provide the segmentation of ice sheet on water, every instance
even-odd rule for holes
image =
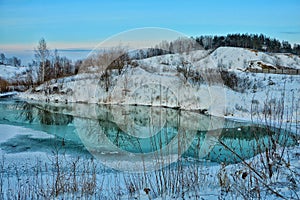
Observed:
[[[0,124],[0,143],[2,143],[8,140],[9,139],[16,137],[18,135],[27,135],[31,138],[39,138],[43,139],[48,138],[54,138],[54,136],[46,133],[47,132],[38,131],[28,128],[21,127],[17,126],[2,124]]]

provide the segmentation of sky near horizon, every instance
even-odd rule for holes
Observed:
[[[234,0],[184,1],[175,0],[171,1],[158,1],[154,0],[150,1],[134,0],[125,1],[119,0],[111,1],[93,0],[81,1],[77,0],[71,1],[65,1],[53,0],[49,1],[33,0],[0,0],[0,50],[17,49],[31,49],[35,47],[39,39],[44,37],[51,48],[93,48],[100,42],[111,36],[131,29],[147,27],[158,27],[170,29],[180,32],[188,36],[211,35],[225,35],[229,33],[244,33],[255,34],[262,33],[273,38],[274,37],[280,40],[288,40],[291,44],[300,43],[300,0]]]

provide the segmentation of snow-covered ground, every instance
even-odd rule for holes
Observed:
[[[3,98],[15,96],[19,93],[14,91],[12,92],[10,92],[0,93],[0,98]]]
[[[32,68],[28,67],[17,67],[6,65],[0,65],[0,79],[1,81],[5,81],[7,86],[6,85],[5,91],[13,91],[15,90],[20,91],[24,91],[28,88],[27,86],[29,81],[33,80],[34,82],[37,81],[37,71],[36,67]],[[2,91],[0,90],[0,92],[4,92]]]
[[[9,82],[10,83],[15,83],[18,79],[21,83],[23,81],[27,81],[27,76],[28,68],[26,67],[17,67],[6,65],[0,65],[0,78]]]

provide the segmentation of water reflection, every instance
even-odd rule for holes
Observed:
[[[297,145],[297,137],[291,133],[275,129],[270,129],[260,126],[226,120],[218,117],[207,116],[199,113],[160,107],[136,106],[73,104],[45,104],[14,101],[0,101],[0,123],[28,125],[35,129],[40,125],[49,133],[55,135],[59,138],[66,138],[79,146],[83,144],[88,151],[105,165],[118,170],[135,172],[156,170],[171,164],[182,158],[191,158],[195,161],[202,160],[220,163],[236,163],[244,159],[250,158],[272,146],[275,139],[277,145],[284,146]]]

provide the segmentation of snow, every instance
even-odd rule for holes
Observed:
[[[284,66],[288,66],[295,69],[300,69],[300,57],[296,55],[288,54],[273,54],[273,55],[275,58],[275,60],[278,60],[279,64]]]
[[[0,124],[0,144],[4,143],[10,140],[10,139],[17,138],[17,136],[29,136],[29,138],[36,139],[41,139],[54,138],[54,136],[41,131],[37,131],[30,128],[25,128],[23,127],[4,124]],[[23,164],[27,162],[32,162],[34,159],[39,158],[44,160],[48,158],[46,153],[41,151],[27,152],[22,152],[10,154],[5,153],[5,151],[1,149],[0,151],[0,155],[3,159],[5,155],[6,162],[11,163],[18,162],[18,167],[21,163]],[[14,145],[18,146],[18,141],[16,140],[14,144]],[[30,146],[31,148],[32,144],[27,144],[29,148]]]
[[[37,80],[37,67],[29,68],[31,67],[17,67],[6,65],[0,65],[0,79],[7,81],[9,84],[14,86],[9,86],[10,88],[10,90],[18,89],[23,91],[25,90],[23,85],[25,85],[31,78],[35,83]]]
[[[295,69],[300,69],[300,60],[299,56],[293,55],[288,56],[280,54],[270,54],[262,52],[258,52],[250,49],[239,48],[229,47],[220,47],[210,54],[210,56],[205,59],[200,60],[198,65],[206,65],[211,67],[215,67],[219,66],[228,70],[236,70],[240,69],[244,70],[248,67],[251,61],[260,62],[268,65],[275,66],[278,64],[281,66],[288,67]]]
[[[17,92],[7,92],[3,93],[0,93],[0,98],[11,97],[11,96],[15,96],[19,93]]]
[[[26,74],[27,68],[25,67],[17,67],[6,65],[0,65],[0,78],[6,80],[10,82],[14,80],[18,79],[17,76],[24,76]]]

